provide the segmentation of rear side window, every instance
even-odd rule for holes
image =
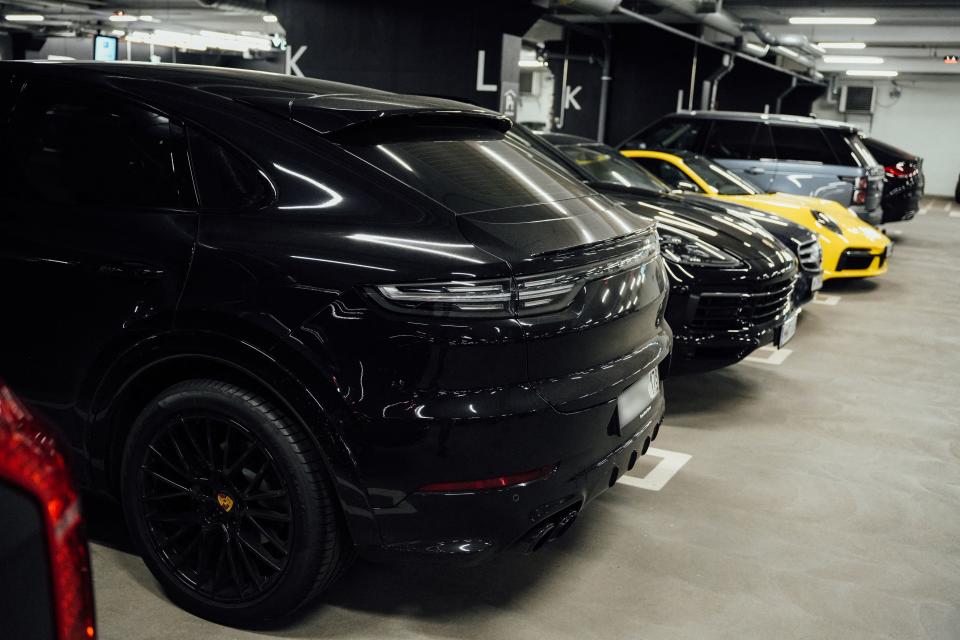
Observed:
[[[837,159],[832,149],[818,127],[771,125],[778,160],[788,162],[794,161],[833,165],[837,163]]]
[[[193,196],[186,171],[183,129],[159,113],[121,99],[111,99],[84,88],[46,87],[30,83],[18,101],[4,145],[0,174],[0,196],[14,200],[70,206],[180,208],[191,206]]]
[[[765,123],[731,120],[716,120],[711,130],[704,155],[718,159],[743,159],[754,160],[775,158],[775,153],[769,128]]]
[[[220,143],[209,136],[191,127],[189,134],[191,161],[196,180],[200,205],[203,209],[224,210],[241,210],[255,206],[263,202],[268,191],[268,186],[257,167],[248,159],[238,152]]]
[[[899,162],[904,161],[917,161],[917,156],[892,145],[873,138],[865,138],[863,141],[864,145],[868,148],[872,156],[883,165],[894,165]]]
[[[443,204],[459,214],[548,202],[592,195],[592,191],[557,169],[553,162],[531,148],[499,132],[480,129],[428,127],[410,127],[401,135],[363,142],[351,141],[344,145],[348,150],[403,182]]]
[[[659,121],[623,145],[622,149],[665,149],[691,151],[699,151],[710,123],[709,120],[681,118],[670,118]]]

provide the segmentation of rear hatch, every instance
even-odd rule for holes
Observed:
[[[631,214],[560,171],[549,159],[504,135],[511,123],[496,114],[450,103],[432,109],[426,99],[397,97],[398,102],[408,101],[419,106],[353,120],[350,125],[331,131],[335,118],[317,107],[316,99],[293,105],[292,118],[320,132],[357,156],[448,209],[456,218],[461,234],[471,243],[508,263],[515,286],[514,312],[527,344],[529,380],[535,381],[545,399],[560,410],[572,411],[607,402],[650,365],[666,357],[668,348],[659,325],[667,286],[659,263],[654,221]],[[592,370],[596,384],[557,384],[559,380],[578,378]],[[352,117],[336,114],[344,121]]]

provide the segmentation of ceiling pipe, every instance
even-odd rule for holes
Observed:
[[[770,47],[808,47],[813,47],[805,36],[783,36],[779,38],[757,24],[745,25],[731,14],[723,10],[707,13],[702,10],[714,4],[703,5],[701,0],[647,0],[652,4],[664,9],[672,10],[735,39],[739,50],[744,53],[762,58],[769,53]],[[798,63],[811,69],[815,67],[815,60],[808,55],[798,54],[793,55],[785,54]],[[765,45],[757,45],[746,41],[746,30],[756,32]],[[622,14],[627,11],[621,7],[617,8]],[[764,31],[762,36],[759,31]]]
[[[249,14],[265,15],[269,13],[267,9],[266,0],[195,0],[199,5],[205,8],[226,11],[239,12]]]
[[[776,35],[760,24],[751,22],[743,24],[743,30],[755,33],[762,42],[772,47],[787,47],[800,50],[812,56],[823,56],[824,50],[811,42],[807,36],[798,34],[790,34]]]
[[[793,71],[762,60],[773,49],[767,44],[759,44],[748,42],[738,20],[722,11],[707,15],[696,10],[702,6],[695,0],[647,0],[663,8],[672,8],[700,22],[719,28],[735,38],[737,51],[736,55],[752,60],[756,63],[781,72],[807,79]],[[724,51],[730,51],[727,47],[711,42],[648,16],[622,7],[622,0],[533,0],[534,4],[544,7],[554,6],[575,10],[597,16],[604,16],[617,13],[664,30],[680,37]],[[817,82],[822,81],[823,75],[814,70],[814,61],[810,58],[784,48],[793,60],[809,68],[809,75]],[[705,20],[711,15],[720,15],[721,19]],[[704,9],[710,5],[703,4]]]

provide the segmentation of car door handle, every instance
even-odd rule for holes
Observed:
[[[162,269],[156,268],[142,263],[114,263],[100,266],[98,270],[99,274],[138,280],[160,280],[166,272]]]
[[[765,174],[766,170],[761,167],[751,167],[746,169],[746,173],[753,175],[758,175]]]

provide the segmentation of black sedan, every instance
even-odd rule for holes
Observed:
[[[736,363],[758,347],[769,343],[786,344],[795,329],[797,305],[793,297],[797,284],[798,260],[787,247],[756,223],[767,225],[790,243],[796,253],[819,244],[805,229],[760,213],[754,217],[672,193],[662,182],[606,145],[564,134],[534,134],[519,128],[514,134],[540,149],[579,178],[612,199],[640,215],[651,215],[657,220],[661,246],[671,278],[671,292],[666,316],[675,333],[674,371],[708,370]],[[819,272],[819,259],[811,255],[812,273]],[[802,299],[811,297],[805,275]]]
[[[634,465],[657,435],[665,408],[659,375],[667,368],[673,340],[664,316],[669,285],[653,223],[612,203],[508,135],[509,119],[468,105],[273,74],[171,65],[0,62],[0,138],[0,260],[5,300],[15,302],[16,313],[0,313],[0,349],[9,381],[27,402],[56,418],[83,459],[86,483],[120,497],[133,542],[170,597],[195,613],[231,625],[259,624],[296,610],[335,582],[355,554],[470,563],[512,546],[534,551],[568,529],[581,509]]]
[[[874,157],[884,168],[885,174],[883,195],[881,203],[882,209],[882,223],[911,220],[918,213],[925,186],[925,177],[923,173],[923,158],[871,137],[865,137],[864,143]]]

